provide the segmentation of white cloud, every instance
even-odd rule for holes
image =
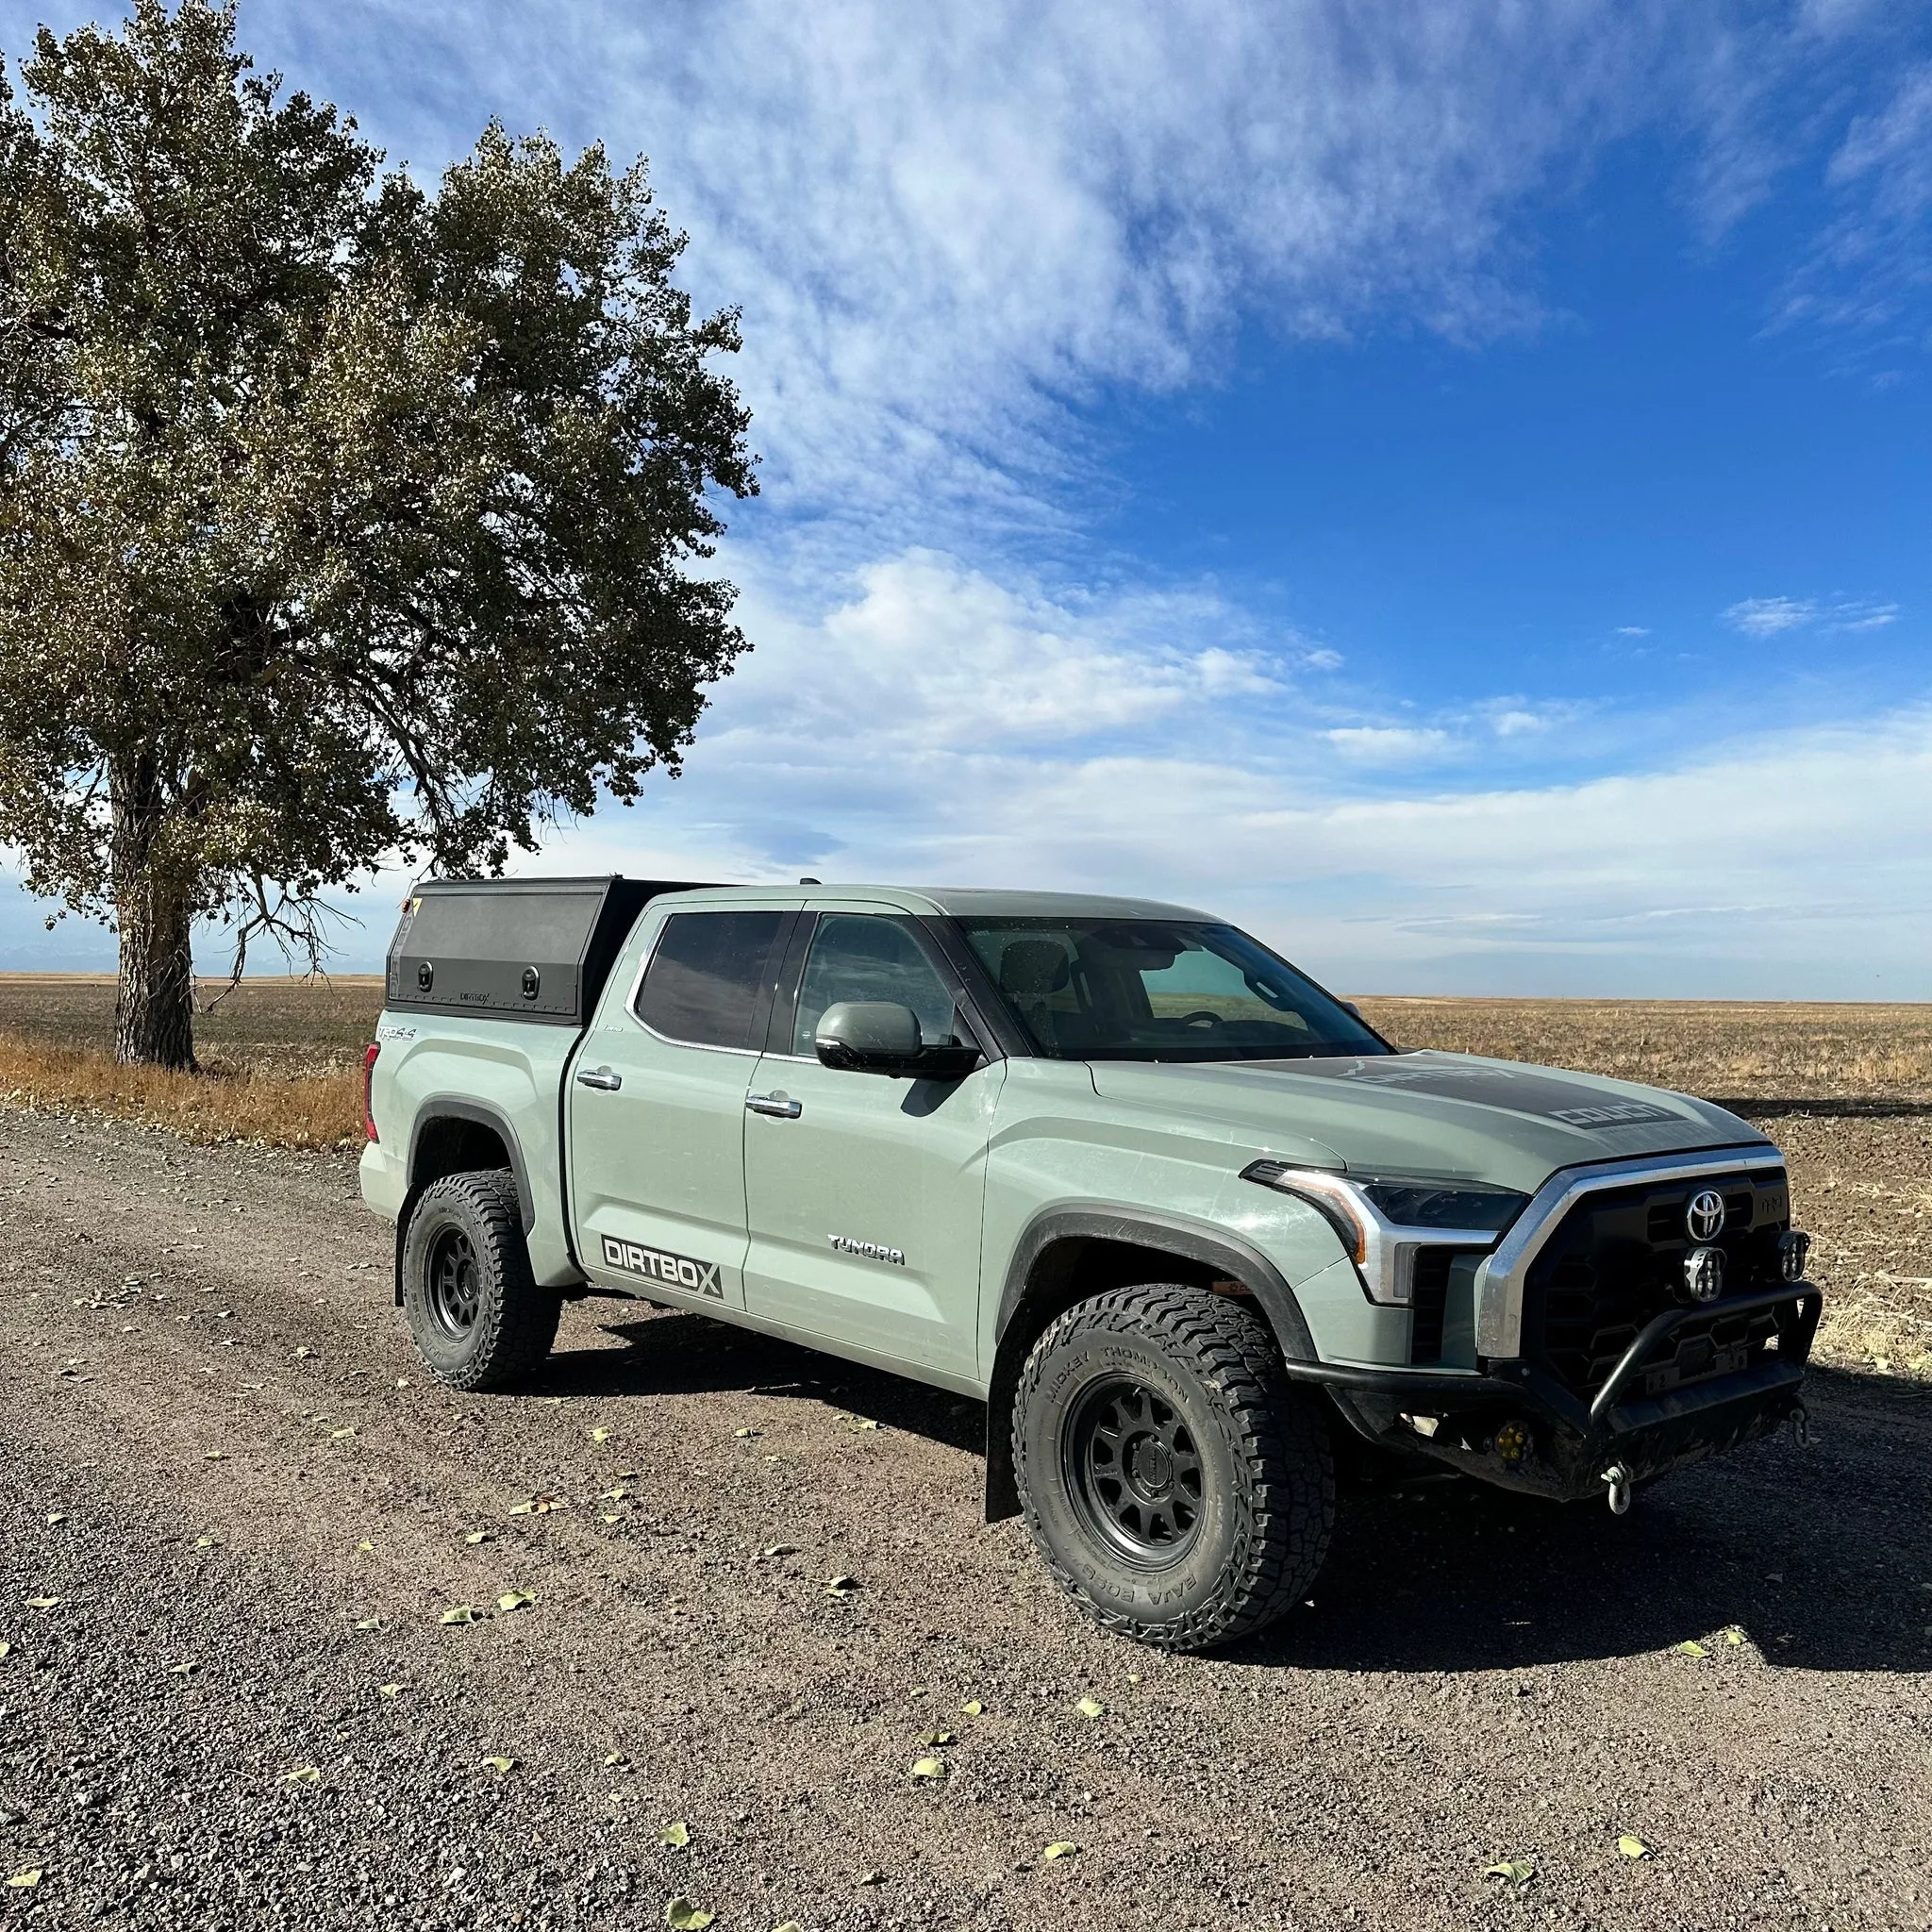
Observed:
[[[1809,624],[1818,614],[1818,607],[1811,601],[1774,596],[1741,600],[1727,608],[1723,614],[1724,621],[1747,636],[1767,637]]]
[[[1384,764],[1436,762],[1455,742],[1447,732],[1436,727],[1351,726],[1328,729],[1324,737],[1344,758],[1368,763]]]
[[[1614,634],[1621,637],[1639,638],[1652,635],[1650,627],[1638,625],[1622,625],[1616,627]]]

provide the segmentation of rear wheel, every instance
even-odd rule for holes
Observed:
[[[447,1176],[425,1191],[409,1222],[403,1264],[406,1312],[420,1354],[440,1381],[462,1391],[505,1389],[528,1376],[548,1357],[562,1310],[560,1296],[535,1284],[522,1228],[520,1205],[513,1178],[507,1171],[481,1171]]]
[[[1016,1479],[1027,1525],[1058,1581],[1096,1620],[1141,1641],[1183,1652],[1207,1649],[1261,1629],[1306,1595],[1324,1557],[1335,1514],[1334,1465],[1324,1416],[1283,1374],[1272,1337],[1257,1316],[1230,1299],[1191,1286],[1153,1285],[1113,1291],[1072,1307],[1046,1329],[1026,1359],[1016,1395],[1013,1445]]]

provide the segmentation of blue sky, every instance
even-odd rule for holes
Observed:
[[[600,5],[251,4],[242,9],[243,41],[425,176],[467,146],[488,116],[649,158],[660,199],[692,237],[684,278],[703,304],[741,304],[764,496],[736,512],[724,556],[756,651],[720,689],[684,778],[555,838],[536,868],[1018,884],[1147,891],[1224,909],[1332,982],[1358,991],[1932,998],[1932,596],[1926,539],[1932,504],[1932,11],[1882,4],[1211,4],[1078,0]],[[0,903],[0,967],[104,963],[111,942],[68,926],[49,937],[23,894]],[[0,46],[86,17],[1,3]],[[388,877],[342,963],[368,964],[386,940]]]

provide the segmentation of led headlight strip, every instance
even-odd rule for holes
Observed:
[[[1529,1199],[1523,1193],[1480,1183],[1404,1176],[1354,1176],[1261,1159],[1243,1169],[1241,1177],[1302,1200],[1322,1214],[1334,1228],[1371,1298],[1384,1304],[1407,1305],[1411,1300],[1415,1256],[1421,1247],[1447,1246],[1489,1250]]]

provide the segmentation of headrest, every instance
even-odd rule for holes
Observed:
[[[1064,946],[1054,941],[1042,939],[1022,939],[1008,941],[1001,955],[1000,982],[1002,990],[1019,1001],[1037,1001],[1066,986],[1070,977],[1070,960]]]

